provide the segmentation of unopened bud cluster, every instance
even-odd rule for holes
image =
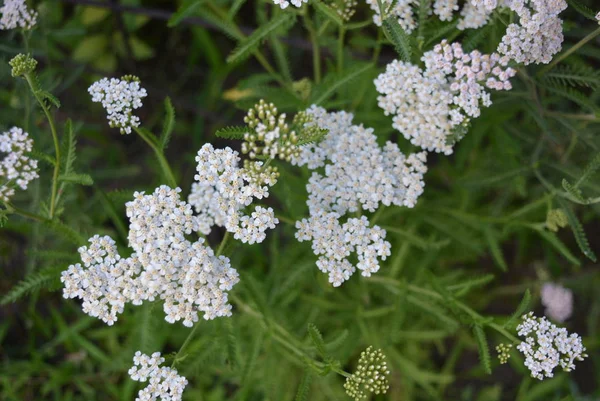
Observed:
[[[559,328],[555,325],[551,323],[544,317],[539,318],[534,316],[532,311],[522,317],[523,320],[521,324],[517,326],[518,335],[526,338],[516,347],[525,357],[525,365],[530,371],[532,377],[542,380],[546,377],[550,378],[553,377],[553,369],[559,366],[565,371],[569,372],[575,369],[574,361],[581,361],[587,357],[586,350],[582,343],[581,337],[575,333],[569,334],[565,328]]]
[[[26,190],[29,183],[34,179],[39,177],[37,171],[38,163],[36,159],[32,159],[27,155],[33,150],[33,140],[29,137],[28,133],[17,127],[13,127],[7,132],[0,134],[0,153],[6,154],[0,161],[0,178],[2,178],[0,185],[0,201],[9,202],[12,197],[15,193],[15,187]]]
[[[390,373],[387,364],[385,355],[379,350],[374,350],[372,346],[361,353],[357,368],[351,377],[347,378],[344,387],[348,395],[358,401],[359,400],[367,398],[367,393],[380,394],[385,394],[389,388],[389,384],[388,377]]]
[[[110,128],[119,128],[121,134],[131,134],[132,128],[140,126],[140,118],[132,114],[134,110],[142,107],[142,99],[147,96],[146,90],[140,86],[139,78],[131,75],[127,75],[119,79],[114,78],[110,79],[104,78],[96,82],[88,88],[88,92],[92,97],[92,101],[101,103],[107,113]]]
[[[286,114],[278,114],[277,108],[271,103],[268,104],[261,99],[254,107],[249,110],[244,121],[252,131],[245,133],[243,146],[241,151],[252,159],[261,158],[277,158],[288,161],[299,152],[297,144],[298,138],[295,131],[291,131],[286,122]]]
[[[567,217],[565,213],[562,209],[553,209],[548,211],[546,219],[546,226],[550,231],[557,232],[560,228],[564,228],[568,225],[568,221]]]
[[[497,346],[496,347],[496,352],[497,350],[499,360],[501,364],[505,364],[507,363],[509,358],[510,358],[510,352],[512,349],[513,345],[511,344],[504,344],[502,343]]]
[[[186,378],[179,375],[176,369],[169,367],[160,366],[165,360],[158,351],[149,356],[137,351],[133,359],[134,365],[128,372],[131,378],[136,381],[149,383],[147,387],[139,391],[136,401],[153,401],[160,399],[163,401],[181,401],[183,392],[188,382]]]
[[[12,68],[11,73],[13,77],[20,77],[33,72],[37,65],[37,61],[29,55],[19,54],[9,61],[9,64]]]

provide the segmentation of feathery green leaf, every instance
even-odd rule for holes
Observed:
[[[166,97],[164,101],[165,113],[165,119],[163,123],[163,127],[159,141],[160,148],[164,150],[168,145],[170,139],[174,129],[175,121],[175,110],[169,97]]]
[[[384,32],[387,38],[391,41],[400,57],[401,61],[410,62],[412,57],[412,46],[410,42],[410,37],[399,24],[397,18],[392,16],[384,20],[383,23]]]
[[[475,325],[473,328],[474,335],[477,342],[480,360],[482,366],[487,374],[491,374],[491,360],[489,351],[489,347],[487,341],[484,329],[480,325]]]

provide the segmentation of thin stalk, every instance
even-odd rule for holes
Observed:
[[[345,26],[340,26],[338,31],[337,56],[337,67],[338,73],[342,74],[344,62],[343,52],[344,48]]]
[[[53,139],[55,150],[55,157],[56,157],[54,170],[52,183],[52,187],[50,209],[50,220],[54,217],[56,207],[56,203],[58,188],[58,179],[60,168],[60,145],[54,119],[48,108],[44,102],[44,100],[37,90],[31,73],[25,74],[25,78],[30,87],[31,91],[43,110],[49,123]]]
[[[217,250],[216,255],[217,257],[221,255],[222,255],[224,249],[230,237],[230,235],[229,231],[226,231],[224,236]]]
[[[305,12],[304,16],[305,26],[309,32],[312,46],[313,60],[313,70],[314,80],[316,84],[320,83],[321,79],[321,64],[320,49],[317,35],[311,18]]]
[[[172,171],[168,162],[165,157],[163,152],[153,140],[148,136],[144,130],[134,127],[134,129],[138,134],[154,151],[160,166],[167,181],[168,185],[172,188],[178,187]]]
[[[182,353],[188,345],[192,339],[196,331],[200,325],[200,322],[196,322],[192,330],[188,335],[184,341],[184,342],[176,354],[172,363],[171,366],[172,368],[176,364]]]
[[[600,34],[600,27],[595,30],[589,34],[556,58],[549,64],[545,67],[540,70],[537,75],[542,76],[553,68],[559,63],[567,57],[576,51],[588,42]]]
[[[7,210],[12,213],[15,214],[40,222],[44,222],[48,220],[42,216],[33,213],[17,208],[11,204],[6,204]]]

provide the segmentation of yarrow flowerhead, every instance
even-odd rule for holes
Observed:
[[[149,195],[139,191],[134,194],[134,200],[126,204],[127,214],[130,220],[129,244],[135,252],[128,258],[122,258],[118,253],[115,242],[109,237],[94,236],[90,240],[90,246],[79,249],[83,264],[74,264],[62,273],[61,280],[64,284],[64,298],[82,298],[84,312],[101,319],[111,326],[117,319],[117,315],[123,311],[126,302],[139,306],[144,301],[162,300],[166,321],[173,323],[182,319],[184,325],[190,327],[198,320],[198,312],[203,312],[205,320],[231,315],[231,306],[228,302],[227,292],[240,280],[237,271],[230,267],[229,259],[215,254],[202,238],[193,243],[186,239],[185,235],[191,234],[194,224],[191,206],[179,198],[180,189],[161,186]]]
[[[188,382],[186,378],[179,375],[176,369],[169,367],[160,366],[165,360],[158,351],[149,356],[137,351],[133,359],[134,365],[128,372],[131,378],[136,381],[143,382],[149,382],[148,386],[139,391],[136,401],[153,401],[160,399],[163,401],[181,401],[183,392]]]
[[[12,68],[11,73],[13,77],[20,77],[25,75],[34,71],[37,65],[37,61],[29,55],[19,54],[9,61],[9,64]]]
[[[307,3],[309,1],[307,0],[289,0],[291,1],[283,0],[273,0],[273,4],[280,6],[281,10],[287,8],[290,4],[290,3],[296,7],[301,7],[303,3]]]
[[[30,182],[34,179],[39,177],[37,171],[38,163],[36,159],[32,159],[27,155],[33,150],[33,140],[21,128],[13,127],[8,131],[0,134],[0,153],[6,154],[0,161],[0,176],[4,181],[0,184],[0,201],[9,202],[11,197],[15,194],[15,187],[26,190]]]
[[[554,283],[545,283],[541,290],[541,302],[545,308],[545,314],[553,320],[557,322],[561,323],[570,318],[573,312],[573,294],[571,290]]]
[[[355,13],[358,2],[355,0],[336,0],[330,3],[331,6],[344,21],[349,21]]]
[[[374,350],[371,346],[362,352],[355,372],[345,382],[344,387],[348,395],[357,401],[367,398],[367,393],[380,394],[385,394],[389,388],[389,384],[388,377],[390,373],[384,355],[381,350]]]
[[[500,345],[496,346],[496,351],[497,351],[500,364],[504,364],[508,362],[508,360],[510,357],[510,352],[512,349],[513,345],[511,344],[498,344]]]
[[[546,226],[550,231],[557,232],[559,228],[563,228],[568,225],[568,221],[567,217],[565,213],[562,209],[553,209],[548,211],[546,219]]]
[[[389,64],[386,69],[375,81],[376,90],[382,95],[378,97],[378,103],[386,115],[393,115],[393,126],[414,144],[427,150],[452,154],[453,144],[460,140],[471,118],[480,116],[482,106],[488,108],[491,104],[490,95],[486,89],[509,90],[513,87],[509,80],[516,74],[515,70],[507,66],[508,59],[497,54],[485,55],[476,50],[466,54],[459,43],[451,44],[444,40],[430,51],[425,53],[422,59],[425,64],[425,70],[411,64],[396,60]]]
[[[8,30],[18,28],[22,28],[28,30],[32,29],[37,24],[37,12],[33,11],[28,8],[25,0],[4,0],[4,5],[0,9],[0,13],[2,16],[0,19],[0,30]]]
[[[569,334],[565,328],[559,328],[550,322],[544,317],[539,318],[534,316],[532,311],[528,314],[524,315],[522,323],[517,326],[518,335],[526,339],[516,347],[525,357],[525,365],[530,371],[532,377],[542,380],[546,377],[553,377],[553,369],[559,366],[565,371],[569,372],[575,369],[574,360],[581,361],[587,357],[586,350],[582,343],[581,337],[575,333]]]
[[[567,8],[567,2],[563,0],[512,0],[505,2],[507,6],[518,15],[519,19],[518,23],[512,23],[507,27],[507,31],[498,47],[498,52],[519,63],[528,64],[534,63],[538,64],[542,63],[547,64],[552,60],[553,55],[561,50],[563,39],[562,21],[557,15]]]
[[[274,228],[279,222],[275,216],[272,208],[265,208],[258,206],[249,216],[244,214],[244,209],[250,205],[254,199],[262,199],[269,196],[268,188],[275,184],[278,175],[275,171],[264,166],[262,162],[250,162],[245,165],[249,168],[239,168],[240,159],[238,153],[229,148],[215,150],[211,144],[205,144],[199,151],[196,157],[197,165],[197,172],[188,201],[199,215],[195,218],[196,230],[206,235],[210,232],[212,225],[222,226],[228,231],[234,234],[234,238],[246,243],[254,243],[261,242],[266,238],[265,231],[269,228]]]
[[[89,87],[88,91],[92,97],[92,101],[101,103],[107,113],[107,118],[111,128],[119,128],[122,134],[130,134],[133,127],[138,127],[140,124],[140,118],[132,114],[134,110],[142,107],[142,99],[147,96],[146,90],[140,86],[139,78],[127,74],[120,79],[112,78],[110,79],[104,78],[96,82]]]

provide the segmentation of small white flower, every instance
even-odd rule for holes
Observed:
[[[113,78],[111,79],[104,78],[96,82],[89,87],[88,91],[92,97],[92,102],[101,102],[107,113],[107,118],[111,128],[119,128],[122,134],[130,134],[133,127],[138,127],[140,124],[140,118],[132,114],[134,110],[142,107],[142,99],[147,96],[146,90],[140,86],[139,78],[131,76],[125,76],[120,79]]]
[[[289,2],[286,0],[272,0],[274,4],[280,6],[281,9],[284,9],[288,7],[290,3],[296,7],[298,7],[298,8],[302,6],[302,3],[306,3],[309,1],[307,0],[290,0]]]
[[[20,128],[14,127],[7,132],[0,134],[0,153],[7,154],[0,161],[0,177],[4,179],[0,184],[0,201],[9,202],[11,197],[15,194],[15,187],[26,190],[30,182],[39,177],[37,171],[38,163],[36,159],[31,159],[27,154],[33,150],[33,141],[28,134]]]
[[[573,310],[573,295],[572,291],[557,284],[549,283],[545,283],[542,288],[541,293],[541,301],[545,308],[545,314],[555,321],[561,323],[571,317]]]
[[[149,382],[148,386],[139,391],[136,401],[154,401],[158,399],[165,401],[181,401],[183,392],[188,382],[186,378],[179,375],[177,370],[173,368],[160,366],[165,360],[158,351],[149,356],[137,351],[133,359],[134,365],[129,371],[129,375],[133,380],[141,382]]]
[[[600,25],[600,12],[598,12],[595,17],[595,18],[598,22]]]
[[[532,377],[542,380],[546,377],[553,377],[553,369],[559,366],[565,371],[568,372],[575,369],[574,360],[581,361],[587,357],[586,350],[582,343],[581,337],[574,333],[569,335],[565,328],[559,328],[550,322],[544,317],[539,318],[534,316],[532,312],[523,316],[523,320],[521,324],[517,326],[518,335],[526,339],[516,347],[525,357],[525,365],[531,372]]]
[[[0,19],[0,30],[8,30],[18,28],[22,28],[28,30],[32,29],[37,24],[37,12],[28,9],[25,0],[4,0],[4,5],[0,9],[0,13],[2,16]]]

